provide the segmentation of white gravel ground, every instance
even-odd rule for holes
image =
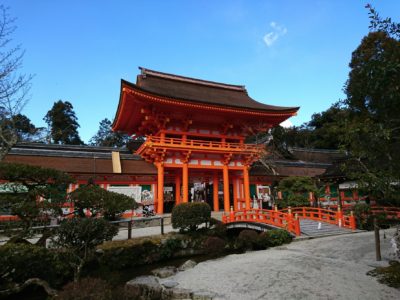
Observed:
[[[200,263],[195,268],[179,273],[167,279],[178,282],[180,288],[186,288],[195,291],[207,291],[217,294],[218,299],[349,299],[400,299],[400,290],[381,284],[373,277],[365,275],[368,271],[379,265],[386,265],[390,257],[390,245],[389,240],[393,230],[385,232],[388,238],[384,239],[381,231],[382,255],[383,261],[379,263],[375,261],[374,242],[373,232],[367,232],[351,234],[294,242],[288,245],[268,250],[228,256],[224,258]]]

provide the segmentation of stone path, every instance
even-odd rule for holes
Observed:
[[[301,241],[287,245],[266,250],[236,255],[230,255],[220,259],[206,261],[200,263],[192,269],[177,274],[168,279],[178,283],[177,287],[194,291],[207,291],[216,295],[215,299],[233,300],[274,299],[342,299],[357,300],[400,299],[400,290],[389,287],[378,282],[375,278],[365,274],[376,266],[388,264],[390,247],[390,237],[395,231],[390,230],[385,233],[388,238],[384,239],[381,232],[382,262],[375,262],[374,232],[364,232],[352,234],[345,234]]]

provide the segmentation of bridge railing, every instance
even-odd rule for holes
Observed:
[[[281,210],[283,212],[290,212],[299,218],[309,219],[328,223],[336,225],[342,227],[349,228],[355,230],[356,226],[355,218],[352,212],[348,215],[343,214],[343,211],[339,210],[332,210],[320,208],[310,207],[296,207],[292,208],[289,208]]]
[[[267,224],[275,226],[286,230],[298,236],[301,234],[300,227],[299,219],[294,217],[292,214],[287,213],[276,210],[252,209],[246,210],[232,211],[228,214],[224,214],[222,218],[223,223],[244,222],[250,222]]]
[[[393,207],[375,206],[371,206],[371,213],[375,215],[382,214],[384,214],[386,218],[386,219],[390,219],[392,220],[399,219],[400,221],[400,207]]]

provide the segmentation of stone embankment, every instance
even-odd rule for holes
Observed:
[[[160,299],[164,300],[181,299],[206,300],[216,299],[217,294],[202,290],[199,290],[194,292],[188,289],[178,287],[179,283],[167,278],[174,275],[178,272],[182,272],[195,267],[197,263],[191,260],[188,260],[178,268],[172,266],[156,269],[152,271],[153,275],[151,276],[140,276],[126,283],[126,287],[130,294],[140,299],[147,300],[156,300]]]

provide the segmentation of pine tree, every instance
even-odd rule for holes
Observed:
[[[128,135],[117,132],[112,132],[112,122],[107,118],[106,118],[99,122],[99,129],[95,136],[90,139],[89,144],[96,146],[119,147],[126,146],[130,138]]]
[[[56,144],[65,144],[80,145],[84,144],[79,135],[78,130],[79,126],[72,104],[67,101],[58,100],[60,101],[55,102],[51,110],[49,110],[44,118],[50,129],[50,133],[52,142]]]

